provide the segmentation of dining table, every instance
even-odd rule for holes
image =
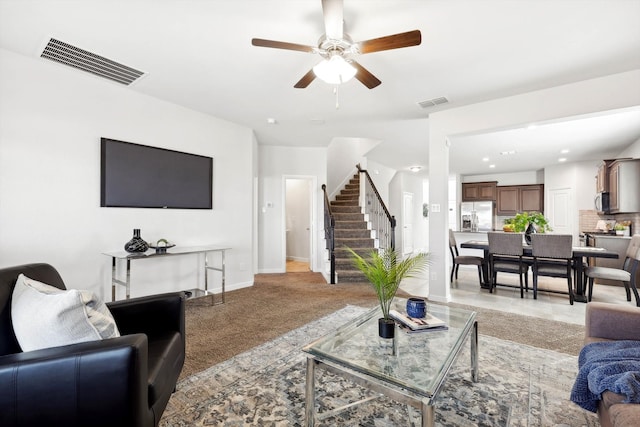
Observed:
[[[585,246],[573,246],[572,256],[575,268],[574,301],[583,302],[587,303],[587,297],[583,280],[584,258],[607,258],[618,259],[618,253],[604,248]],[[483,250],[484,256],[484,262],[482,266],[483,279],[481,285],[482,289],[491,289],[488,267],[489,265],[489,247],[488,240],[471,240],[460,243],[460,248]],[[523,243],[523,255],[526,257],[532,257],[532,246]]]

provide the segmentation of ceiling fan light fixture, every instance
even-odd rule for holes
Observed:
[[[313,67],[313,71],[316,76],[327,83],[332,84],[339,84],[347,82],[354,77],[357,72],[356,68],[350,64],[341,56],[336,54],[325,60]]]

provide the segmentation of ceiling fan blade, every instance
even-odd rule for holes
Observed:
[[[325,25],[325,31],[327,39],[338,40],[343,39],[343,0],[322,0],[322,6]]]
[[[294,88],[306,88],[316,77],[315,73],[314,72],[312,68],[311,70],[304,75],[294,86]]]
[[[299,51],[313,53],[316,49],[315,47],[293,43],[277,41],[256,38],[252,38],[252,45],[260,47],[264,47],[281,49]]]
[[[362,54],[407,47],[420,45],[421,41],[421,32],[417,30],[407,32],[363,41],[357,43],[360,53]]]
[[[371,90],[381,84],[381,81],[377,78],[371,73],[358,63],[354,61],[349,62],[355,67],[357,71],[354,77]]]

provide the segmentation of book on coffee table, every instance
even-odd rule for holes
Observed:
[[[414,318],[409,316],[405,313],[402,313],[396,310],[390,310],[389,315],[396,320],[413,331],[428,330],[435,328],[439,328],[441,329],[446,328],[446,323],[442,320],[428,313],[424,318]]]

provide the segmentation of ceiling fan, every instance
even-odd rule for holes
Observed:
[[[293,43],[254,38],[252,40],[252,45],[256,46],[298,51],[319,54],[324,60],[308,72],[293,86],[297,88],[305,88],[317,77],[331,84],[338,84],[343,83],[354,77],[371,90],[382,83],[379,79],[352,58],[358,55],[419,45],[421,41],[421,34],[419,30],[411,31],[358,42],[353,42],[350,36],[344,32],[343,17],[343,0],[322,0],[322,5],[325,28],[325,34],[319,39],[317,47]]]

